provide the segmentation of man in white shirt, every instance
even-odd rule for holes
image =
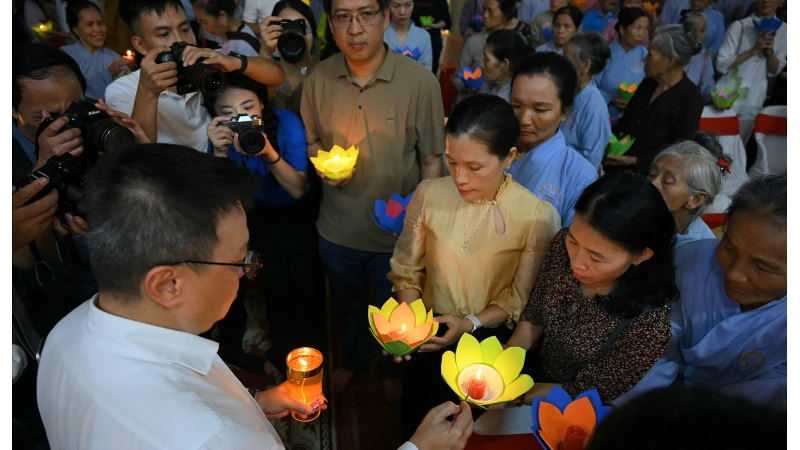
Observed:
[[[279,0],[247,0],[244,4],[242,16],[242,20],[258,35],[260,31],[259,27],[263,20],[270,16],[273,16],[272,11]]]
[[[202,64],[211,64],[226,72],[240,72],[267,86],[274,86],[283,82],[284,74],[277,64],[265,58],[226,56],[209,49],[196,48],[196,39],[180,0],[129,0],[121,4],[120,14],[133,32],[132,45],[139,54],[145,55],[141,61],[139,70],[117,80],[106,88],[105,101],[113,109],[127,113],[138,122],[151,141],[186,145],[203,152],[207,151],[208,145],[206,130],[211,118],[203,102],[203,96],[198,92],[179,95],[175,86],[178,80],[177,64],[170,62],[156,64],[155,59],[158,54],[165,51],[174,43],[183,41],[191,45],[184,50],[182,57],[186,66],[192,65],[200,58],[208,58]]]
[[[37,382],[38,404],[51,446],[56,449],[90,450],[95,449],[280,449],[284,447],[268,419],[283,417],[291,410],[310,415],[315,409],[292,398],[287,383],[251,396],[217,355],[218,344],[198,336],[226,314],[237,293],[240,276],[253,277],[260,266],[258,256],[248,249],[249,237],[244,209],[256,190],[247,170],[184,146],[149,144],[132,146],[102,157],[82,203],[90,218],[89,244],[91,265],[99,286],[99,294],[68,314],[47,337],[40,363]],[[432,410],[403,450],[462,450],[473,428],[469,406],[446,403]],[[328,408],[321,397],[316,403],[321,410]],[[452,424],[445,418],[455,416]]]

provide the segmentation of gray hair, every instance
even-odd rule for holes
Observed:
[[[781,231],[786,231],[787,227],[787,172],[782,172],[762,176],[751,180],[742,185],[734,195],[726,212],[729,219],[737,212],[757,213],[762,216],[766,214]]]
[[[690,11],[681,19],[681,23],[685,31],[691,35],[696,41],[700,42],[699,37],[698,21],[703,20],[708,26],[708,21],[702,13],[694,11]]]
[[[605,40],[599,33],[577,33],[572,36],[569,42],[573,43],[578,48],[577,59],[580,63],[588,59],[591,65],[589,72],[591,76],[598,74],[603,70],[606,65],[607,61],[612,55]]]
[[[702,43],[685,30],[682,25],[664,25],[657,29],[654,37],[651,41],[650,46],[656,49],[665,57],[675,56],[676,60],[676,64],[681,67],[688,65],[692,57],[697,54],[702,50]]]
[[[724,154],[716,136],[707,132],[701,132],[696,134],[693,140],[680,141],[668,147],[657,155],[653,163],[654,166],[660,159],[670,156],[678,158],[682,161],[681,172],[691,194],[696,195],[703,193],[707,194],[707,199],[701,206],[690,211],[690,217],[696,217],[702,214],[708,207],[714,203],[716,196],[720,193],[726,172],[719,164],[720,157],[729,165],[732,161],[730,157]]]

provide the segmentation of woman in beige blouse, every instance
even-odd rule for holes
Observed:
[[[409,302],[422,298],[427,308],[432,308],[440,325],[438,336],[432,337],[404,367],[403,382],[404,433],[409,437],[430,407],[456,397],[438,375],[442,351],[453,347],[464,333],[474,333],[479,340],[495,335],[503,342],[511,333],[509,326],[518,320],[528,298],[548,246],[560,227],[560,217],[553,206],[541,200],[511,179],[504,171],[514,159],[519,126],[512,107],[500,97],[487,94],[476,94],[461,102],[452,113],[446,127],[448,177],[424,181],[418,186],[407,211],[403,232],[399,237],[391,262],[390,278],[398,301]]]

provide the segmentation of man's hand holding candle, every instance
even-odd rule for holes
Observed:
[[[257,393],[255,397],[256,401],[268,419],[278,419],[287,416],[291,411],[295,411],[307,416],[313,414],[316,410],[310,405],[302,402],[296,399],[292,396],[288,382],[285,382],[271,389]],[[317,408],[323,410],[327,410],[327,401],[323,399]]]

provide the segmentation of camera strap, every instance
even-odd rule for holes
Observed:
[[[13,289],[12,300],[12,323],[13,331],[19,342],[19,344],[35,361],[39,361],[42,348],[43,348],[44,340],[38,333],[33,326],[31,322],[21,298],[16,289]]]
[[[54,273],[50,266],[42,257],[35,242],[29,243],[29,249],[35,260],[34,268],[37,281],[44,291],[46,302],[46,307],[60,317],[66,316],[66,310],[63,299],[61,294],[56,286]],[[60,257],[60,247],[59,249],[59,259]]]

